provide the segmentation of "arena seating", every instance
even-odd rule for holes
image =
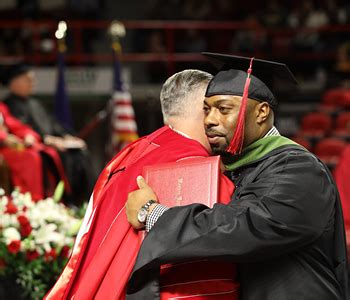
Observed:
[[[302,117],[301,122],[300,130],[292,139],[303,146],[310,151],[314,152],[320,159],[324,161],[331,170],[335,168],[341,154],[350,140],[350,89],[333,89],[325,92],[321,99],[321,103],[317,111],[308,113]]]
[[[336,138],[330,137],[332,138],[326,138],[321,140],[315,145],[314,152],[323,162],[325,162],[330,169],[334,168],[338,162],[338,160],[346,146],[346,142],[344,140]]]

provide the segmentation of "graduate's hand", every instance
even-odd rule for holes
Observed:
[[[27,134],[24,138],[24,143],[26,147],[30,147],[34,145],[36,141],[35,137],[33,135],[29,134]]]
[[[61,152],[65,152],[66,150],[65,143],[64,145],[64,140],[63,138],[49,135],[46,135],[44,138],[44,144],[48,146],[50,146]]]
[[[145,226],[138,221],[137,215],[143,205],[144,205],[150,200],[158,201],[156,194],[154,193],[152,189],[145,181],[141,176],[137,176],[137,182],[139,189],[129,193],[127,201],[125,206],[126,208],[126,213],[128,221],[134,229],[141,229]],[[156,204],[152,204],[149,209],[149,213],[150,213]]]
[[[87,147],[85,141],[78,137],[70,135],[65,135],[64,137],[64,141],[67,149],[68,148],[81,149],[86,149]]]

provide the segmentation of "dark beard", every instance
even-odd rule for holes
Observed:
[[[223,149],[213,146],[211,146],[212,154],[215,155],[219,155],[221,156],[227,154],[227,152]]]
[[[237,157],[233,155],[232,154],[227,152],[223,152],[221,155],[220,153],[221,159],[224,165],[230,164],[231,163],[237,160]]]
[[[216,155],[222,155],[226,153],[226,150],[229,144],[229,139],[228,141],[226,137],[225,139],[226,143],[225,145],[218,146],[220,145],[215,144],[211,144],[210,146],[213,154]]]

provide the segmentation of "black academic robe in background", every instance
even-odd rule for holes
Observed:
[[[72,134],[68,130],[64,129],[56,119],[49,113],[46,110],[40,102],[32,98],[24,98],[10,93],[3,101],[6,105],[12,115],[35,130],[42,138],[46,135],[59,136],[63,136],[67,134]],[[71,149],[59,153],[69,182],[72,190],[72,195],[66,195],[66,201],[77,205],[82,200],[88,200],[93,188],[96,177],[92,168],[89,154],[87,150]],[[44,161],[44,163],[51,163],[48,161]]]
[[[287,145],[276,149],[253,164],[247,165],[229,174],[237,187],[229,205],[216,204],[212,210],[200,204],[172,208],[163,214],[145,239],[140,251],[129,282],[127,299],[159,299],[159,290],[157,278],[160,265],[172,262],[177,262],[205,258],[230,261],[238,264],[241,287],[240,298],[246,300],[260,300],[315,299],[320,300],[347,299],[346,251],[342,213],[337,190],[332,178],[325,166],[312,154],[298,146]]]

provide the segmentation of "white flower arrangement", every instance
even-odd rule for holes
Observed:
[[[74,212],[63,204],[49,198],[34,202],[29,193],[22,194],[17,191],[13,192],[10,197],[6,196],[3,190],[0,187],[0,278],[13,278],[22,288],[27,298],[34,299],[42,298],[50,287],[60,272],[67,260],[69,253],[72,248],[75,238],[81,224],[81,219],[75,217]]]

